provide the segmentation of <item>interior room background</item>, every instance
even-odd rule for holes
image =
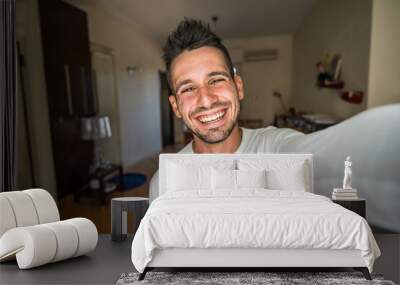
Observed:
[[[242,122],[252,122],[260,127],[272,125],[276,116],[286,114],[291,107],[300,112],[325,115],[340,121],[377,106],[400,102],[399,60],[400,38],[398,31],[400,24],[400,6],[398,1],[361,0],[319,1],[309,0],[287,11],[297,10],[298,16],[288,17],[286,24],[278,23],[272,26],[267,34],[221,34],[224,42],[231,53],[234,64],[245,83],[245,99],[240,116]],[[165,80],[165,68],[162,59],[162,46],[167,34],[159,35],[153,31],[167,19],[158,19],[152,13],[156,1],[143,1],[134,12],[125,9],[122,1],[65,0],[62,4],[72,10],[71,15],[85,15],[74,22],[73,18],[63,18],[64,25],[83,25],[87,38],[87,57],[91,60],[83,63],[83,75],[87,81],[87,93],[91,96],[82,108],[89,115],[91,109],[110,118],[112,137],[101,142],[105,158],[120,165],[127,171],[142,163],[149,180],[157,165],[157,155],[173,144],[178,150],[187,140],[183,124],[174,117],[166,101],[168,90]],[[77,143],[78,149],[67,144],[60,148],[55,147],[54,134],[63,120],[53,116],[50,107],[53,102],[68,114],[68,101],[57,103],[53,93],[49,94],[45,63],[46,50],[43,45],[44,33],[50,33],[41,23],[45,9],[39,5],[49,1],[27,0],[17,0],[17,37],[20,53],[17,111],[18,133],[17,189],[40,187],[46,189],[60,202],[70,199],[74,189],[60,190],[60,183],[57,179],[57,154],[61,149],[65,157],[79,155],[79,147],[86,148],[88,144]],[[326,52],[340,54],[343,59],[341,77],[345,82],[346,90],[362,90],[363,96],[360,104],[349,103],[341,98],[340,90],[316,87],[316,64]],[[82,50],[77,35],[70,38],[59,30],[60,52]],[[87,216],[102,215],[101,223],[107,223],[107,213],[104,207],[94,214],[75,205],[73,210],[61,209],[61,214]],[[213,22],[210,15],[192,13],[191,17],[198,16],[209,20],[211,28],[218,33],[224,31],[228,15],[219,15],[219,20]],[[91,149],[82,159],[88,168],[92,158]],[[152,17],[154,23],[146,28],[140,23],[147,17]],[[148,196],[148,188],[134,194]],[[279,93],[284,104],[274,95],[274,91]],[[72,116],[78,118],[80,111],[74,110]],[[110,227],[104,226],[99,229],[107,231]],[[168,1],[161,5],[174,5]],[[262,53],[251,54],[255,50]],[[52,56],[57,58],[56,50]],[[275,17],[284,18],[284,14]]]

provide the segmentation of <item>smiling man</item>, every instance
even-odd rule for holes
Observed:
[[[195,152],[202,153],[231,153],[237,150],[240,143],[240,130],[237,124],[237,120],[240,108],[239,101],[243,99],[243,86],[241,78],[234,74],[229,54],[219,41],[209,43],[216,46],[202,46],[191,50],[185,49],[177,56],[171,60],[167,44],[165,58],[169,66],[168,71],[170,85],[175,94],[169,97],[170,102],[177,117],[182,119],[194,135],[192,147]],[[206,29],[197,31],[198,36],[206,36],[200,34],[210,32]],[[188,26],[196,24],[196,22],[183,22]],[[171,47],[173,43],[172,36],[168,43]],[[186,26],[180,26],[179,28],[185,29]]]
[[[275,153],[280,151],[281,146],[302,133],[289,129],[278,129],[274,127],[270,127],[253,130],[238,127],[238,118],[240,110],[240,101],[244,99],[243,83],[241,77],[235,73],[229,53],[219,37],[210,31],[209,27],[196,20],[186,19],[179,24],[176,30],[171,33],[164,48],[164,58],[166,65],[168,82],[173,93],[168,98],[176,116],[184,121],[185,125],[193,132],[193,140],[179,152],[182,153]],[[158,171],[152,178],[150,186],[150,202],[158,196]]]

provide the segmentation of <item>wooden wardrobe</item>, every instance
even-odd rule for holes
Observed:
[[[91,71],[91,60],[88,29],[88,18],[85,12],[60,0],[39,0],[39,11],[44,61],[48,103],[53,153],[57,185],[58,197],[61,198],[77,189],[86,186],[89,180],[89,167],[93,158],[94,144],[90,141],[83,141],[80,137],[80,118],[96,114],[97,110],[96,100],[93,90]]]

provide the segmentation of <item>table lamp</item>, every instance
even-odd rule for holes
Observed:
[[[91,117],[87,117],[81,118],[81,140],[87,140],[94,141],[95,144],[93,165],[91,167],[91,171],[94,171],[99,168],[103,167],[107,167],[110,163],[104,160],[103,157],[101,145],[100,146],[99,141],[106,138],[110,138],[112,135],[110,123],[108,116],[93,116]]]

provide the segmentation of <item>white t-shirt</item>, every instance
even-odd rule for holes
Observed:
[[[267,127],[268,128],[250,129],[242,128],[242,139],[241,143],[235,154],[246,153],[280,153],[281,147],[294,138],[304,134],[300,132],[296,131],[292,129],[283,128]],[[151,202],[158,197],[158,170],[153,176],[151,180],[150,185],[149,197]],[[193,153],[192,142],[188,143],[179,153],[186,153],[188,154]]]

